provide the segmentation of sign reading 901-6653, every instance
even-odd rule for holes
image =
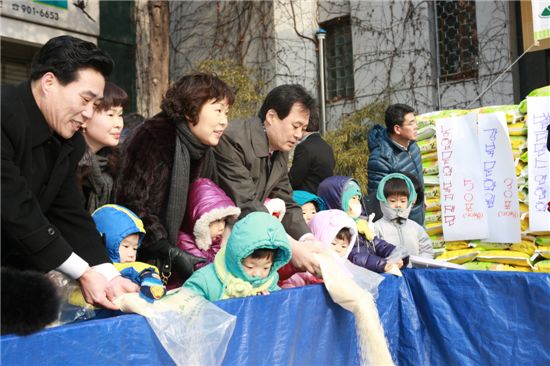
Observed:
[[[9,4],[12,11],[21,13],[22,14],[27,14],[33,16],[37,16],[44,19],[49,19],[53,21],[59,21],[60,17],[58,12],[45,9],[40,7],[36,7],[32,5],[23,3],[14,3]]]

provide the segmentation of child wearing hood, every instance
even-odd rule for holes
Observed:
[[[213,262],[197,271],[184,283],[183,287],[188,289],[211,301],[230,298],[250,296],[269,293],[280,289],[277,284],[278,280],[277,270],[287,263],[291,257],[290,243],[287,235],[282,225],[276,218],[265,212],[252,212],[237,222],[232,229],[226,245],[217,253]]]
[[[405,248],[409,254],[423,257],[433,259],[433,246],[431,241],[424,228],[414,221],[408,218],[416,198],[416,194],[413,183],[407,176],[399,173],[392,173],[385,176],[381,181],[377,190],[377,195],[383,215],[381,219],[374,223],[375,233],[385,240],[391,241],[398,247]]]
[[[205,178],[199,178],[192,183],[189,189],[186,212],[178,237],[177,246],[181,249],[195,256],[206,260],[195,265],[195,271],[212,262],[215,256],[221,248],[221,244],[226,226],[229,221],[235,221],[240,214],[240,210],[221,188],[212,181]],[[178,287],[183,283],[173,275],[169,284],[169,288]]]
[[[299,190],[293,190],[293,200],[301,206],[302,212],[304,219],[308,225],[315,214],[320,211],[326,210],[327,208],[326,204],[323,199],[316,195],[307,191]]]
[[[346,261],[357,239],[357,228],[354,220],[341,210],[333,209],[322,211],[314,215],[309,223],[309,227],[314,237],[330,250],[339,261]],[[281,288],[290,288],[303,286],[311,284],[322,283],[322,279],[308,272],[301,272],[295,274],[287,280],[282,281]]]
[[[401,268],[403,265],[403,258],[392,259],[397,253],[395,246],[375,235],[366,218],[361,216],[361,200],[362,194],[358,183],[355,179],[345,176],[334,176],[326,179],[319,185],[318,192],[319,197],[325,200],[329,209],[336,209],[343,210],[355,221],[359,235],[358,236],[358,245],[352,248],[348,258],[351,262],[359,266],[379,273],[388,272],[394,272],[396,268]]]
[[[140,286],[140,297],[149,302],[162,298],[166,294],[166,289],[160,279],[157,268],[149,264],[141,262],[136,262],[136,255],[139,247],[145,234],[143,223],[132,211],[122,206],[111,204],[100,206],[92,215],[96,228],[104,240],[109,258],[113,261],[115,268],[120,271],[122,276],[131,280]]]

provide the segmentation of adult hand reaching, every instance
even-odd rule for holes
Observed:
[[[115,298],[125,293],[139,292],[140,288],[139,286],[130,280],[121,276],[117,276],[112,279],[109,283],[112,289]]]
[[[86,302],[92,305],[99,306],[113,310],[118,310],[118,307],[111,301],[115,299],[112,287],[111,286],[104,276],[92,268],[88,268],[78,280],[80,284],[83,296]]]
[[[320,274],[320,269],[318,261],[313,254],[316,253],[320,253],[325,247],[319,242],[315,240],[308,240],[301,242],[299,242],[291,238],[290,239],[290,244],[292,252],[292,257],[291,261],[294,266],[299,269],[305,271],[309,272],[313,274]]]

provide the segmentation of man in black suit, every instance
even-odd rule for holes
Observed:
[[[303,138],[296,148],[294,154],[292,166],[289,172],[289,178],[293,190],[303,190],[311,193],[316,194],[319,183],[328,177],[333,176],[333,172],[335,165],[335,160],[333,151],[331,147],[327,142],[323,140],[319,133],[319,117],[316,110],[311,110],[309,123]]]
[[[79,281],[85,298],[88,303],[114,309],[113,299],[122,293],[137,291],[138,287],[120,275],[109,261],[105,248],[92,220],[82,204],[82,197],[75,178],[77,165],[85,150],[85,142],[79,131],[83,123],[92,117],[95,105],[102,97],[106,78],[113,69],[113,60],[93,44],[70,36],[61,36],[49,40],[36,54],[32,64],[30,80],[16,86],[2,87],[1,104],[2,210],[1,214],[2,226],[2,265],[22,269],[34,269],[44,272],[56,269]]]

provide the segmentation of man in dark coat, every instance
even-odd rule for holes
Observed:
[[[266,199],[280,198],[285,202],[286,210],[282,223],[289,235],[296,240],[291,240],[293,255],[293,263],[298,267],[312,272],[316,271],[316,263],[308,252],[317,250],[316,246],[302,243],[298,245],[296,241],[315,240],[305,222],[300,208],[292,199],[292,189],[289,182],[287,165],[289,152],[301,138],[308,125],[310,112],[315,106],[315,101],[304,88],[298,85],[283,85],[273,89],[266,98],[257,117],[242,121],[231,121],[215,150],[219,184],[241,210],[241,218],[254,211],[269,212],[264,204]]]
[[[298,144],[295,149],[292,166],[289,173],[290,184],[294,190],[301,190],[316,194],[319,183],[325,179],[333,175],[335,164],[334,154],[331,146],[323,139],[319,133],[319,117],[316,110],[311,110],[309,123],[303,138]]]
[[[38,52],[33,61],[30,80],[19,85],[3,88],[1,97],[2,213],[2,265],[45,272],[56,269],[79,281],[86,301],[92,304],[117,309],[112,301],[116,296],[125,292],[138,291],[138,287],[120,276],[109,260],[101,239],[90,216],[82,205],[83,200],[75,178],[77,165],[85,150],[85,143],[79,131],[83,123],[92,117],[95,104],[102,98],[105,80],[113,68],[112,59],[91,43],[67,35],[51,39]]]
[[[368,193],[376,192],[379,183],[388,173],[410,173],[417,179],[421,186],[420,192],[424,191],[424,183],[420,150],[415,140],[417,135],[417,126],[413,108],[403,104],[389,105],[385,113],[385,130],[381,125],[376,125],[369,131],[368,142],[370,152],[368,162]],[[423,227],[425,214],[423,202],[417,202],[411,211],[409,218]]]

